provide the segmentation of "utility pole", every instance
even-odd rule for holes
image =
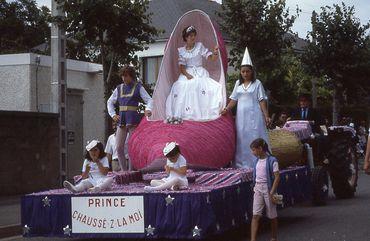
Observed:
[[[66,90],[67,88],[66,83],[67,83],[66,79],[67,75],[66,67],[65,49],[66,43],[65,30],[60,27],[55,21],[51,28],[51,55],[52,59],[51,78],[51,112],[59,114],[58,122],[59,128],[59,162],[60,166],[59,177],[59,183],[61,184],[66,179],[67,161],[66,121]],[[59,17],[63,18],[65,16],[63,11],[57,1],[58,0],[52,0],[52,17]]]

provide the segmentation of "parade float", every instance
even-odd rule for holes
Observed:
[[[74,195],[65,189],[58,189],[29,194],[22,197],[21,209],[23,233],[24,237],[46,236],[52,237],[91,238],[200,239],[220,234],[248,223],[251,218],[253,193],[251,185],[253,172],[249,169],[225,168],[232,160],[235,149],[235,130],[233,118],[227,115],[212,121],[204,122],[186,121],[176,124],[165,123],[165,102],[173,82],[179,76],[177,61],[173,61],[177,48],[183,44],[181,39],[176,37],[184,27],[191,24],[199,29],[198,39],[209,46],[217,44],[220,48],[221,56],[213,66],[206,66],[211,76],[223,86],[223,98],[226,104],[225,76],[227,65],[225,48],[217,27],[205,13],[199,10],[193,10],[183,15],[179,20],[167,44],[153,97],[154,103],[153,116],[149,119],[143,119],[131,138],[129,145],[129,153],[134,167],[137,171],[108,173],[115,179],[111,190],[93,194],[85,192]],[[312,187],[320,187],[320,197],[325,197],[325,176],[318,176],[315,180],[311,179],[311,169],[313,168],[312,153],[303,140],[310,139],[313,134],[308,125],[292,124],[283,130],[270,132],[272,149],[278,156],[284,168],[280,171],[281,178],[278,193],[283,195],[282,207],[287,207],[311,199]],[[174,191],[168,190],[146,193],[143,188],[152,179],[161,179],[165,172],[151,172],[164,165],[162,150],[166,142],[175,140],[180,144],[182,153],[190,163],[187,175],[189,182],[189,189]],[[78,176],[75,181],[80,181]]]

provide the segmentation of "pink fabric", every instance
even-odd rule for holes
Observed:
[[[254,188],[253,209],[253,215],[255,215],[262,216],[263,212],[263,210],[266,206],[266,216],[271,219],[276,218],[277,216],[276,204],[274,204],[270,198],[268,190],[267,184],[256,184]]]
[[[185,44],[182,38],[182,31],[186,26],[193,25],[197,31],[197,42],[201,42],[207,48],[211,49],[218,45],[221,54],[216,62],[204,61],[203,66],[209,73],[211,78],[219,82],[222,85],[223,107],[226,103],[226,94],[225,75],[227,67],[227,58],[225,45],[222,40],[220,33],[216,31],[215,26],[207,14],[199,10],[193,10],[184,14],[178,21],[167,43],[162,61],[153,95],[153,106],[151,120],[163,120],[166,118],[165,111],[165,105],[167,97],[170,92],[172,84],[178,79],[180,73],[178,63],[178,48],[184,46]]]
[[[241,183],[248,182],[252,180],[252,169],[238,169],[228,168],[226,169],[221,169],[217,171],[198,171],[196,172],[188,171],[187,176],[188,179],[193,178],[195,182],[189,182],[189,188],[176,191],[171,191],[167,190],[155,191],[161,193],[202,193],[206,192],[208,193],[216,189],[234,185]],[[109,194],[115,194],[119,195],[126,194],[134,194],[138,193],[142,194],[144,191],[144,186],[149,184],[150,180],[156,179],[160,179],[168,175],[164,172],[159,172],[157,173],[145,174],[142,181],[138,182],[134,182],[123,184],[117,184],[115,181],[112,185],[112,189],[103,191],[100,193]],[[46,191],[36,193],[28,194],[29,195],[37,196],[54,195],[69,195],[72,193],[64,188],[62,189],[54,189]],[[209,175],[216,176],[220,177],[214,183],[202,182],[199,180],[204,180],[204,177]],[[86,195],[87,191],[75,194],[75,196],[82,195]],[[120,173],[112,173],[113,176]],[[228,178],[224,177],[228,176]]]
[[[252,169],[238,169],[228,168],[226,169],[222,169],[215,171],[198,171],[196,172],[188,171],[187,178],[194,178],[195,182],[193,183],[189,182],[189,188],[185,190],[175,191],[156,191],[162,193],[208,193],[216,189],[240,183],[251,182],[253,173],[252,174]],[[119,195],[130,194],[141,194],[145,191],[143,189],[145,185],[148,185],[148,182],[153,179],[160,179],[167,175],[163,172],[148,174],[143,175],[143,181],[137,182],[133,182],[121,185],[114,182],[111,190],[102,191],[103,194],[115,194]],[[64,188],[62,189],[55,189],[34,193],[28,195],[36,196],[55,195],[69,195],[72,193]],[[216,176],[220,177],[221,180],[223,176],[229,175],[230,173],[234,173],[228,179],[221,182],[219,180],[214,183],[210,184],[207,182],[208,178]],[[298,170],[306,169],[306,166],[298,166],[296,167],[290,167],[281,171],[280,170],[280,175],[284,175],[289,172],[300,171]],[[86,192],[76,194],[72,194],[75,196],[88,194]],[[117,175],[115,171],[112,175]],[[308,175],[307,171],[305,175]]]
[[[311,126],[309,123],[309,121],[289,121],[284,125],[283,129],[287,130],[294,133],[297,137],[299,140],[309,139],[313,133],[312,130]]]
[[[253,177],[253,174],[252,169],[223,169],[225,170],[206,172],[198,177],[196,179],[196,183],[199,184],[208,186],[219,187],[223,187],[233,185],[238,183],[251,181]]]
[[[188,166],[193,167],[220,168],[226,166],[229,162],[233,160],[235,148],[235,131],[234,120],[229,114],[212,121],[203,122],[189,121],[185,121],[181,124],[176,125],[164,123],[163,121],[148,121],[145,117],[132,134],[128,144],[129,154],[132,164],[135,169],[142,169],[149,166],[155,162],[160,169],[165,165],[165,158],[162,151],[167,142],[175,141],[179,143],[182,155],[186,158]]]

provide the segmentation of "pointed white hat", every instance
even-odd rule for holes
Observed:
[[[250,55],[247,47],[246,46],[245,51],[242,61],[241,65],[249,65],[253,66],[252,61],[250,57]]]
[[[163,153],[165,156],[173,150],[178,144],[175,142],[168,142],[170,143],[166,143],[166,145],[163,150]]]

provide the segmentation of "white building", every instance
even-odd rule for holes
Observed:
[[[83,159],[84,147],[88,140],[96,139],[105,140],[105,115],[104,84],[102,78],[102,65],[73,60],[67,60],[67,136],[68,149],[67,147],[68,173],[69,178],[80,173]],[[0,55],[0,110],[7,111],[46,112],[50,112],[51,88],[51,57],[29,53],[22,54]]]

